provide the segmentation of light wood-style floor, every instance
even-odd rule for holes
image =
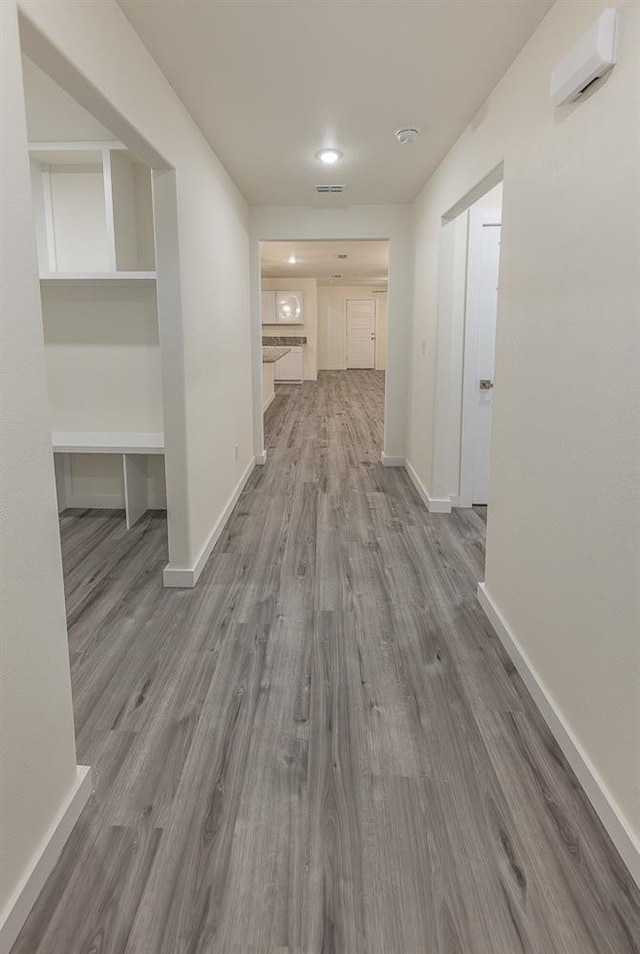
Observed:
[[[162,590],[160,572],[166,560],[165,520],[153,513],[127,534],[121,515],[98,511],[65,514],[62,526],[79,761],[94,767],[96,790],[14,949],[15,954],[331,954],[629,954],[640,949],[640,898],[631,880],[476,602],[476,583],[483,575],[484,514],[428,515],[403,472],[380,466],[384,381],[380,372],[322,373],[317,384],[281,386],[267,416],[268,462],[255,470],[195,591]]]

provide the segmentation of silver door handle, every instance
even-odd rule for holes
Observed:
[[[479,386],[481,390],[489,390],[493,388],[494,382],[489,379],[480,379]]]

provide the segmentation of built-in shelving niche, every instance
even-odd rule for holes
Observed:
[[[121,143],[31,143],[30,150],[34,207],[40,277],[43,282],[103,282],[107,281],[148,282],[155,280],[155,267],[151,178],[150,170],[140,162]]]
[[[40,277],[46,366],[59,508],[125,508],[128,527],[149,507],[165,507],[164,445],[160,350],[158,336],[151,172],[119,142],[42,142],[30,144],[33,200]]]

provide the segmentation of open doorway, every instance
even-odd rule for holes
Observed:
[[[167,544],[163,373],[157,302],[152,170],[25,55],[23,61],[35,232],[39,265],[45,362],[67,601],[72,606],[77,595],[99,585],[128,533],[133,537],[153,528],[162,562]],[[99,540],[83,564],[85,572],[72,571],[69,555],[79,539]]]
[[[460,506],[488,505],[495,359],[495,343],[499,276],[502,203],[501,183],[468,210],[468,241],[463,376],[460,472]]]
[[[348,298],[346,302],[346,361],[347,369],[372,369],[376,368],[377,348],[376,319],[376,301],[372,298]]]
[[[387,334],[388,241],[324,241],[263,241],[260,246],[263,413],[267,415],[278,406],[277,398],[290,398],[300,389],[310,394],[314,384],[340,390],[351,406],[369,406],[372,417],[371,428],[379,435],[378,460],[382,451]],[[314,407],[311,397],[307,406]]]
[[[495,379],[494,368],[502,218],[502,184],[501,180],[468,204],[461,203],[463,210],[445,218],[442,229],[439,277],[440,362],[441,376],[440,394],[444,410],[439,442],[436,449],[437,463],[447,474],[452,506],[486,508],[490,498],[490,460],[493,400]]]

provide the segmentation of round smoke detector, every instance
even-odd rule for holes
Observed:
[[[398,129],[395,136],[399,144],[411,144],[419,137],[419,130],[410,127]]]

